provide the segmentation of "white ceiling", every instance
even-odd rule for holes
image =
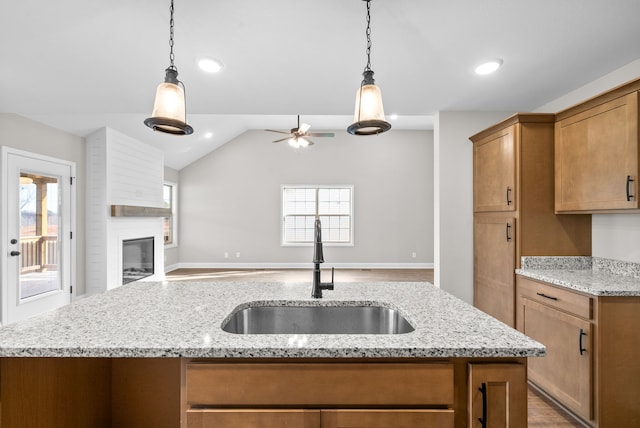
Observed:
[[[151,131],[141,123],[151,112],[156,85],[163,80],[168,61],[169,0],[24,0],[4,2],[0,16],[0,111],[17,113],[82,136],[106,125],[165,150],[166,164],[178,170],[248,129],[293,128],[298,113],[314,130],[346,128],[352,120],[355,94],[365,63],[365,3],[360,0],[293,0],[257,1],[175,0],[175,62],[187,91],[188,122],[196,129],[192,136],[168,136]],[[526,111],[537,107],[640,57],[640,0],[372,0],[372,68],[382,92],[386,114],[400,114],[398,121],[392,121],[393,129],[430,129],[437,110]],[[198,69],[195,58],[204,55],[220,58],[226,65],[220,74],[208,75]],[[475,76],[472,70],[479,62],[499,56],[505,64],[494,76]],[[266,145],[275,134],[265,133]],[[211,139],[204,138],[206,132],[214,133]]]

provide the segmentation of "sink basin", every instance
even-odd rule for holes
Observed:
[[[413,327],[397,310],[381,306],[289,306],[265,305],[246,308],[236,311],[222,327],[224,331],[237,334],[402,334],[414,331]]]

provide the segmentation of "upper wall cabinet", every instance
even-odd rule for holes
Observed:
[[[474,163],[473,167],[474,175],[474,212],[515,211],[516,172],[517,150],[515,133],[516,129],[515,125],[511,125],[481,139],[474,144]]]
[[[560,213],[570,213],[574,212],[595,213],[635,210],[640,209],[638,189],[639,167],[638,158],[639,131],[638,124],[639,80],[615,89],[572,108],[558,113],[555,128],[555,212]]]

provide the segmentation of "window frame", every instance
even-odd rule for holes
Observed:
[[[349,232],[349,242],[331,242],[323,239],[324,246],[346,247],[350,247],[354,246],[354,226],[355,222],[354,203],[354,185],[351,184],[341,185],[295,184],[296,185],[281,185],[280,194],[280,205],[281,209],[280,224],[280,242],[282,247],[304,247],[313,245],[313,241],[301,241],[291,242],[285,240],[285,207],[284,200],[285,190],[290,189],[315,189],[317,195],[320,189],[349,189],[350,193],[349,219],[350,223]],[[318,214],[319,202],[316,196],[316,216]],[[327,214],[320,214],[321,218]],[[323,238],[326,236],[323,229]]]
[[[164,201],[164,190],[165,186],[170,186],[172,190],[171,191],[171,201],[170,205],[171,211],[171,216],[170,223],[171,227],[170,232],[172,240],[168,243],[164,241],[164,220],[169,217],[162,217],[163,223],[163,240],[164,248],[174,248],[178,246],[178,226],[177,228],[178,220],[178,183],[173,182],[169,181],[163,181],[163,203]]]

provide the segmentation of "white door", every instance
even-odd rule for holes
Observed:
[[[71,181],[75,174],[74,163],[11,149],[4,147],[3,152],[3,227],[6,231],[2,245],[5,255],[2,291],[3,301],[2,320],[3,324],[19,321],[70,303],[72,287],[72,259],[75,255],[72,237],[72,215],[75,202]]]

